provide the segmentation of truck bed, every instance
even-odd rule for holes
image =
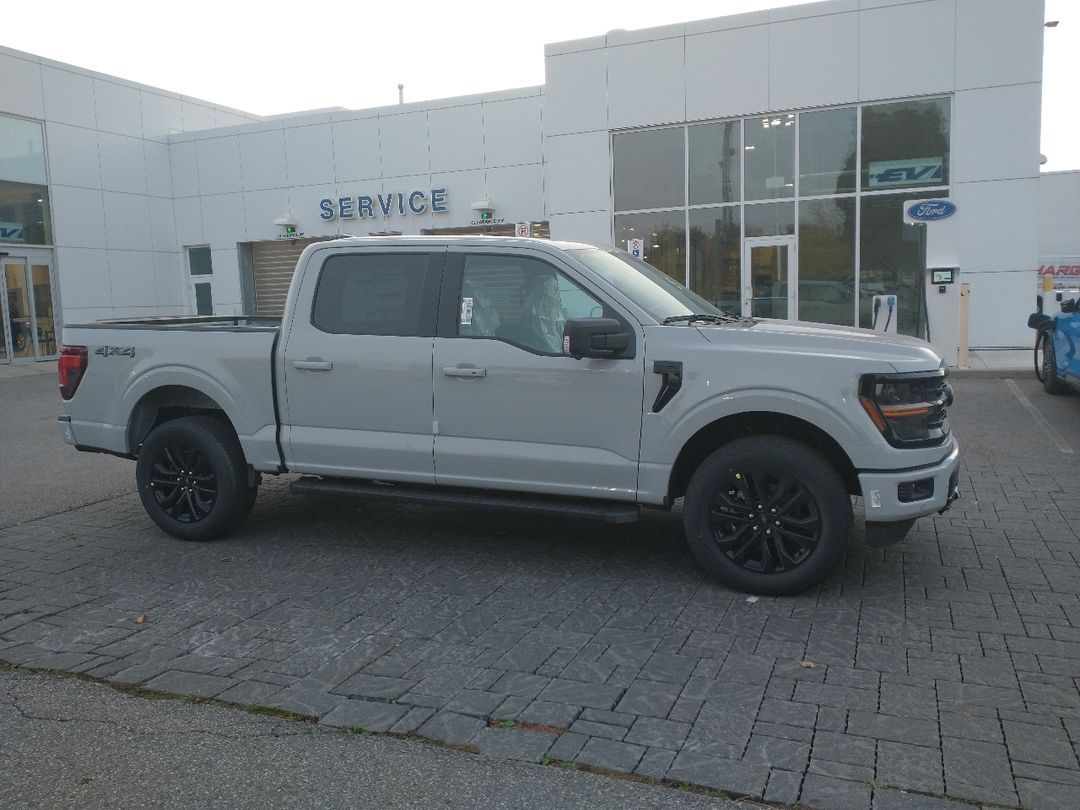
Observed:
[[[238,436],[249,462],[258,470],[269,471],[280,469],[274,359],[281,323],[279,319],[265,318],[205,316],[201,317],[154,317],[123,319],[66,325],[63,332],[64,346],[86,346],[87,368],[74,396],[66,405],[75,442],[79,447],[132,456],[162,408],[181,407],[193,410],[223,410]]]

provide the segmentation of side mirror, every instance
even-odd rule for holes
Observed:
[[[1060,310],[1063,313],[1072,313],[1077,311],[1077,299],[1070,299],[1061,301]]]
[[[585,357],[592,358],[611,358],[621,356],[631,347],[632,335],[622,331],[622,325],[618,320],[610,318],[572,318],[565,322],[563,334],[563,353],[578,359]]]
[[[1028,327],[1041,331],[1044,330],[1050,330],[1054,328],[1054,321],[1052,317],[1041,313],[1033,313],[1029,316]]]

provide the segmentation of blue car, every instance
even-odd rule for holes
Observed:
[[[1057,315],[1051,316],[1038,312],[1031,314],[1028,325],[1037,330],[1035,349],[1035,370],[1046,391],[1051,394],[1063,394],[1070,388],[1080,391],[1080,298],[1061,301],[1061,310]]]

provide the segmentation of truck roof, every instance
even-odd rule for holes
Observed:
[[[345,236],[324,242],[314,244],[324,246],[331,244],[337,246],[344,244],[357,245],[376,245],[399,246],[423,245],[488,246],[494,245],[515,246],[553,246],[561,250],[587,248],[610,247],[592,243],[524,237],[478,235],[403,235],[399,236]]]

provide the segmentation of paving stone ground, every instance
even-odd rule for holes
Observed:
[[[638,525],[615,527],[572,521],[287,494],[284,481],[267,482],[250,521],[233,537],[211,543],[184,543],[163,536],[131,495],[0,530],[0,659],[28,667],[76,671],[112,681],[282,708],[317,717],[324,724],[421,735],[468,747],[481,755],[531,761],[556,759],[813,807],[901,810],[971,806],[956,801],[1036,808],[1080,808],[1080,476],[1067,464],[966,453],[962,476],[963,500],[945,516],[921,519],[905,544],[879,551],[854,542],[841,568],[824,585],[798,597],[749,599],[703,578],[684,545],[678,514],[649,516]]]

